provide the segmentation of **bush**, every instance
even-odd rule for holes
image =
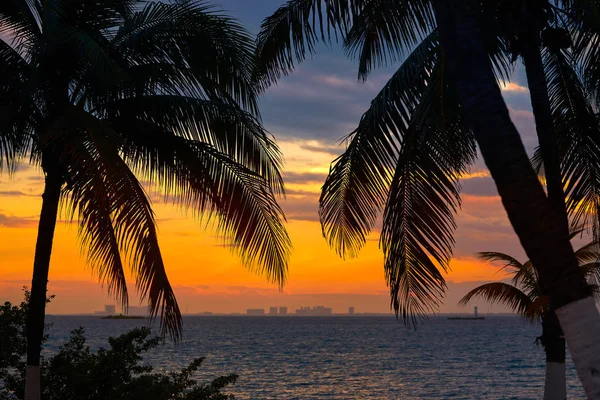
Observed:
[[[84,328],[74,330],[68,342],[61,346],[56,355],[42,361],[42,400],[135,400],[139,399],[152,400],[219,400],[234,399],[233,395],[221,393],[223,389],[235,383],[238,375],[230,375],[217,378],[209,383],[199,383],[192,378],[202,365],[204,358],[199,358],[178,372],[155,372],[152,366],[142,363],[142,355],[160,344],[161,340],[156,337],[152,337],[149,328],[137,328],[116,338],[109,338],[109,349],[102,348],[94,353],[86,343]],[[27,304],[25,300],[19,307],[6,303],[0,307],[0,400],[23,399],[25,361],[25,342],[24,329]]]

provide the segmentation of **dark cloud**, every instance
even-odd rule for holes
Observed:
[[[327,174],[321,173],[313,173],[307,172],[305,173],[289,171],[284,174],[284,178],[285,182],[298,184],[305,183],[323,183],[327,177]]]
[[[280,202],[281,205],[287,219],[290,220],[319,222],[318,209],[318,205],[319,193],[308,193],[308,192],[300,196],[290,196]]]
[[[12,216],[0,213],[0,226],[4,227],[13,228],[26,228],[35,227],[37,224],[37,219],[30,217],[20,217]]]
[[[40,194],[35,194],[27,193],[20,191],[0,191],[0,196],[13,197],[19,197],[23,196],[28,197],[38,197],[42,195]]]
[[[472,178],[461,181],[461,193],[465,195],[490,196],[497,196],[498,194],[494,181],[491,177],[483,177],[479,178]]]
[[[320,146],[302,145],[301,148],[307,150],[315,152],[319,152],[334,155],[332,156],[337,156],[342,154],[345,150],[345,146],[342,145],[338,146]]]

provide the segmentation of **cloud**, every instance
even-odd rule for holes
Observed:
[[[42,195],[38,193],[34,194],[27,193],[20,191],[0,191],[0,196],[13,197],[19,197],[23,196],[28,197],[38,197]]]
[[[323,173],[299,172],[290,171],[285,173],[284,178],[285,182],[292,183],[318,183],[322,184],[325,180],[327,178],[327,174]]]
[[[497,196],[498,194],[495,184],[492,178],[488,176],[484,177],[479,177],[461,180],[461,193],[464,195],[491,196]]]
[[[291,221],[295,220],[298,221],[308,221],[317,222],[319,221],[318,210],[318,205],[319,193],[306,193],[305,195],[299,196],[291,196],[280,203],[288,220]]]
[[[341,155],[345,150],[343,146],[315,146],[306,144],[300,146],[302,149],[314,152],[317,152],[329,154],[335,156]]]
[[[502,92],[509,93],[528,93],[529,91],[527,87],[521,86],[516,83],[512,82],[507,82],[509,83],[502,84],[500,85]]]
[[[0,227],[15,228],[29,228],[37,226],[37,218],[29,217],[19,217],[10,215],[2,214],[0,212]]]

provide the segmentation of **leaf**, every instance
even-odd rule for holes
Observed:
[[[204,143],[175,136],[148,122],[136,121],[116,121],[115,126],[127,136],[127,142],[124,148],[124,157],[137,171],[147,176],[154,176],[166,194],[172,196],[174,202],[190,207],[199,217],[206,213],[209,217],[214,214],[219,217],[217,228],[229,238],[232,251],[240,255],[247,266],[265,273],[268,279],[282,286],[286,279],[291,243],[283,224],[285,219],[266,180],[254,171],[245,167],[230,156],[220,152],[208,143]]]
[[[501,282],[494,282],[479,286],[469,292],[459,301],[459,305],[466,306],[472,298],[479,297],[491,303],[496,303],[507,307],[525,317],[531,319],[535,317],[539,317],[540,313],[532,313],[530,308],[533,305],[534,301],[519,289],[514,286]]]
[[[319,214],[324,236],[339,255],[353,257],[357,256],[386,201],[394,169],[398,159],[399,144],[413,113],[427,88],[427,82],[432,67],[439,54],[439,45],[436,32],[429,36],[416,48],[373,100],[369,108],[362,117],[358,126],[346,139],[349,143],[346,151],[333,162],[328,176],[323,186],[319,204]]]

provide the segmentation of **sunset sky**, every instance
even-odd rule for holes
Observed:
[[[383,258],[378,246],[378,232],[374,232],[358,258],[344,261],[329,249],[321,234],[317,212],[318,195],[331,161],[343,150],[336,141],[354,129],[370,101],[387,80],[394,67],[377,70],[365,84],[357,82],[357,63],[347,58],[335,43],[332,49],[321,45],[316,56],[301,65],[294,74],[269,90],[261,102],[265,126],[275,137],[284,154],[287,198],[281,202],[288,219],[287,225],[293,244],[288,282],[282,293],[262,277],[248,272],[214,232],[203,230],[194,219],[172,206],[163,204],[160,196],[152,196],[159,225],[159,237],[170,279],[183,312],[193,313],[202,311],[225,312],[242,312],[249,308],[285,305],[292,309],[302,306],[324,305],[333,307],[335,312],[345,312],[351,304],[360,312],[389,312],[389,295],[383,277]],[[481,282],[502,278],[496,267],[477,262],[473,257],[474,252],[486,250],[508,252],[523,260],[524,254],[509,224],[493,183],[481,160],[463,181],[463,207],[458,218],[457,244],[451,270],[447,277],[449,290],[442,312],[460,311],[455,302],[468,290]],[[0,175],[0,255],[2,270],[0,277],[0,300],[18,301],[22,296],[20,287],[30,284],[38,216],[41,204],[42,176],[39,170],[23,165],[14,177]],[[57,296],[48,309],[48,313],[82,313],[100,309],[113,302],[85,264],[77,239],[77,227],[61,221],[57,228],[50,272],[49,293]],[[528,151],[532,151],[536,143],[530,104],[522,70],[517,67],[514,82],[503,89],[513,119],[522,135]],[[284,0],[249,1],[245,0],[221,0],[216,3],[242,21],[252,32],[256,32],[262,19],[273,12]],[[501,308],[479,304],[481,311],[501,311]],[[138,299],[133,295],[129,303],[137,305]]]

